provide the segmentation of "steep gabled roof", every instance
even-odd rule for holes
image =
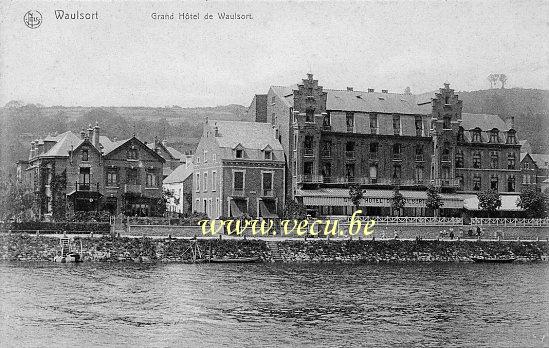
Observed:
[[[192,163],[187,166],[188,165],[181,165],[174,169],[171,174],[170,174],[165,178],[163,182],[166,184],[175,183],[180,183],[186,180],[193,172],[194,166]]]
[[[50,137],[57,140],[49,140],[51,141],[57,141],[55,145],[50,149],[46,152],[38,156],[41,157],[69,157],[69,151],[79,146],[83,141],[79,136],[75,134],[70,131],[68,131],[55,137]]]
[[[538,168],[543,169],[549,169],[549,154],[530,154],[531,157],[534,161],[538,167]]]
[[[279,141],[275,138],[273,129],[271,124],[256,122],[232,121],[209,121],[210,125],[213,127],[217,126],[218,130],[218,135],[215,139],[220,147],[233,149],[240,145],[245,149],[262,150],[269,145],[274,150],[283,150],[283,149]]]
[[[104,151],[103,156],[108,156],[127,143],[133,140],[138,141],[136,142],[142,146],[142,147],[155,156],[163,163],[165,162],[165,159],[161,156],[155,151],[149,148],[149,147],[134,136],[132,138],[120,141],[114,142],[110,145],[114,147],[108,151]]]

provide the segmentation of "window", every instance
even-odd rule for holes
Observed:
[[[475,151],[473,154],[473,168],[481,168],[481,153],[479,151]]]
[[[89,153],[88,149],[83,149],[82,152],[82,161],[88,161],[89,159]]]
[[[127,183],[131,185],[139,185],[140,183],[140,173],[138,168],[128,168],[127,171]]]
[[[294,134],[294,149],[297,149],[297,134]]]
[[[208,188],[208,174],[209,173],[205,172],[203,174],[203,191],[206,192],[207,192]]]
[[[370,146],[370,158],[377,158],[379,147],[379,143],[375,142],[371,143],[370,142],[369,148]]]
[[[524,162],[523,165],[523,169],[529,169],[529,163],[528,162]]]
[[[415,158],[416,162],[422,162],[424,161],[424,157],[423,146],[419,145],[417,145],[415,149]]]
[[[304,145],[304,149],[305,155],[313,155],[313,136],[307,135],[305,136]]]
[[[481,189],[481,177],[478,175],[474,175],[473,178],[473,190],[476,191],[480,191]]]
[[[90,190],[90,168],[80,168],[79,177],[79,185],[78,189],[81,190]]]
[[[322,164],[321,173],[325,181],[329,182],[329,178],[331,177],[331,163],[327,162],[325,162]]]
[[[267,160],[271,160],[272,158],[272,151],[268,150],[265,150],[264,153],[264,159]]]
[[[376,114],[370,114],[370,133],[374,134],[378,134],[378,115]]]
[[[415,118],[415,122],[416,136],[423,136],[423,126],[422,117],[420,116],[416,116]]]
[[[234,171],[233,174],[233,190],[236,192],[243,192],[244,190],[244,172],[242,171]]]
[[[354,130],[354,113],[352,112],[347,112],[346,115],[346,119],[347,131],[349,132],[353,132]]]
[[[370,165],[369,172],[371,184],[372,183],[374,184],[377,183],[377,165]]]
[[[482,142],[481,137],[481,130],[479,129],[474,129],[472,133],[472,141],[475,142]]]
[[[516,165],[516,157],[515,153],[508,153],[507,161],[507,165],[508,169],[515,169]]]
[[[349,158],[354,158],[355,143],[353,142],[347,142],[346,145],[346,157]]]
[[[111,187],[117,187],[118,185],[118,170],[113,168],[111,168],[107,170],[106,181],[106,186]]]
[[[218,172],[214,171],[212,173],[212,191],[214,191],[215,193],[217,186],[217,173]]]
[[[138,150],[136,148],[132,147],[127,152],[127,159],[133,160],[137,160],[138,158]]]
[[[490,151],[490,167],[493,169],[497,169],[498,167],[499,158],[498,153],[497,151]]]
[[[393,146],[393,160],[400,160],[401,158],[401,144],[397,143],[396,142]]]
[[[449,116],[444,116],[443,119],[443,129],[449,130],[447,129],[452,129],[451,124],[451,117]]]
[[[456,181],[457,179],[459,189],[462,190],[463,188],[463,176],[461,175],[457,175],[456,177]]]
[[[213,160],[213,163],[216,163],[216,156],[215,152],[212,156]]]
[[[331,149],[332,145],[331,141],[324,141],[322,147],[322,151],[321,155],[324,157],[331,157]]]
[[[329,113],[323,117],[323,128],[329,130],[331,127],[331,122],[330,115]]]
[[[264,172],[263,174],[262,172],[262,191],[263,196],[272,196],[273,194],[273,173],[268,172]]]
[[[399,135],[401,134],[400,117],[399,115],[393,115],[393,127],[394,135]]]
[[[507,179],[507,191],[510,192],[515,192],[516,184],[516,180],[514,175],[509,175]]]
[[[418,183],[422,183],[424,179],[424,168],[421,166],[417,166],[415,169],[415,182]]]
[[[345,166],[345,170],[347,179],[349,182],[353,182],[355,177],[355,164],[353,163],[347,163]]]
[[[455,167],[458,168],[463,168],[464,166],[464,159],[463,152],[460,150],[458,150],[455,155]]]
[[[499,143],[499,139],[498,132],[499,134],[498,130],[494,129],[490,132],[489,142],[492,143]]]
[[[203,150],[203,157],[204,163],[207,163],[207,152],[208,154],[207,150]]]
[[[529,174],[523,174],[523,184],[531,184],[531,175]]]
[[[313,174],[313,162],[304,162],[304,170],[303,174],[307,176],[309,176]]]
[[[490,188],[493,190],[497,191],[498,189],[498,176],[496,175],[491,175],[490,180]]]
[[[243,158],[243,150],[241,149],[236,149],[235,153],[235,157],[238,158]]]
[[[401,178],[401,170],[402,172],[401,165],[399,164],[394,164],[393,167],[393,179],[398,180],[402,179]]]
[[[198,172],[196,175],[196,192],[199,192],[200,190],[200,175]]]
[[[445,96],[445,104],[448,105],[450,104],[450,99],[449,101],[450,97],[449,96]]]
[[[275,96],[272,96],[271,99],[271,103],[274,104],[275,102]]]
[[[442,161],[445,162],[449,162],[451,161],[451,157],[450,144],[445,142],[442,154]]]
[[[514,130],[510,130],[507,132],[507,136],[506,143],[509,144],[516,144],[516,134]]]
[[[156,187],[157,185],[157,178],[156,173],[155,173],[151,171],[147,171],[146,176],[146,187]]]
[[[314,110],[312,109],[307,109],[306,112],[306,117],[305,121],[309,123],[315,122],[314,121]]]

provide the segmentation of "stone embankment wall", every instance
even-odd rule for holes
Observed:
[[[520,261],[530,261],[547,260],[549,253],[549,242],[491,241],[467,241],[385,240],[381,241],[363,240],[283,240],[267,242],[262,240],[244,239],[200,239],[196,240],[184,239],[169,239],[94,237],[75,237],[71,242],[72,250],[79,252],[82,244],[82,254],[84,261],[109,262],[190,262],[194,259],[256,257],[265,262],[272,262],[275,257],[286,262],[419,262],[437,261],[444,262],[466,262],[471,261],[470,257],[483,253],[493,256],[514,254]],[[21,234],[0,234],[0,260],[9,261],[51,261],[60,250],[58,238]],[[276,243],[275,252],[267,244]]]

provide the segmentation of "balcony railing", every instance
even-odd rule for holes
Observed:
[[[322,129],[325,131],[331,131],[332,129],[331,125],[323,125]]]
[[[297,182],[300,183],[322,183],[323,181],[323,176],[321,175],[304,174],[302,175],[298,175],[297,178]]]
[[[401,161],[402,159],[402,158],[401,154],[393,154],[393,161]]]
[[[142,193],[142,185],[136,184],[125,184],[124,188],[124,192],[127,193]]]
[[[459,187],[460,185],[460,180],[458,179],[452,178],[449,178],[445,179],[437,179],[431,180],[431,183],[439,187],[441,186],[446,187]]]
[[[307,156],[313,156],[314,154],[314,152],[312,148],[304,148],[304,154]]]
[[[323,183],[340,184],[344,184],[357,183],[363,185],[389,185],[416,186],[420,185],[423,186],[428,184],[428,180],[420,179],[414,179],[402,180],[390,178],[382,178],[360,177],[345,177],[323,176]]]
[[[422,155],[416,155],[415,157],[415,161],[418,162],[423,162],[424,160],[424,156]]]
[[[326,158],[330,158],[331,156],[331,151],[324,150],[321,154],[322,157]]]
[[[99,183],[91,184],[93,183],[86,182],[82,183],[78,182],[75,182],[75,186],[77,191],[90,191],[95,189],[95,191],[99,191]]]

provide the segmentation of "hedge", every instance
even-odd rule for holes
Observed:
[[[71,222],[42,222],[28,221],[30,222],[11,223],[10,230],[14,232],[21,231],[35,231],[59,233],[90,233],[90,232],[107,234],[110,233],[110,224],[99,222],[93,223]]]

